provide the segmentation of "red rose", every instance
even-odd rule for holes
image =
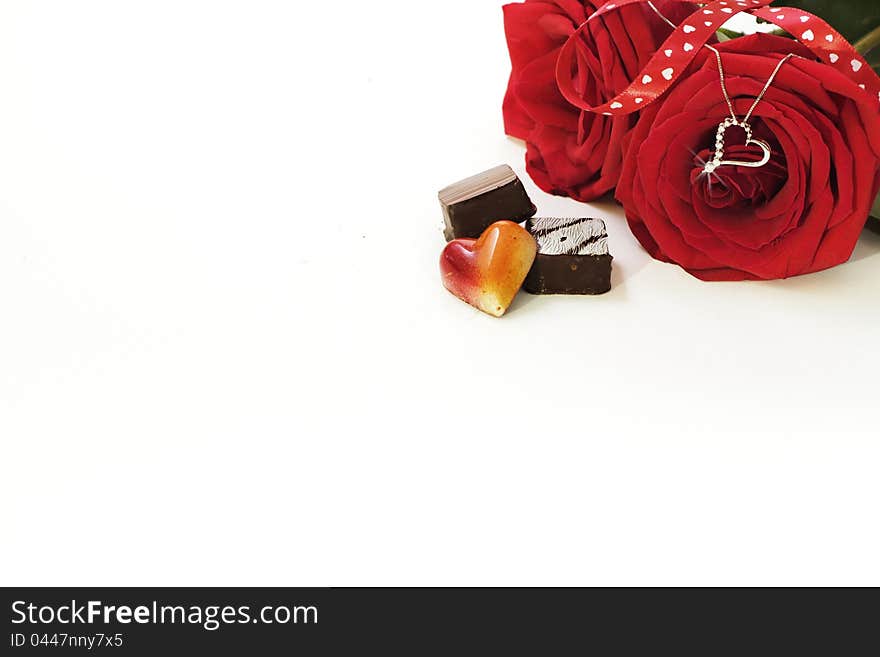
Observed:
[[[800,54],[784,64],[750,121],[755,135],[772,146],[772,162],[761,168],[722,166],[710,175],[703,174],[703,163],[712,157],[717,126],[730,114],[722,95],[715,55],[705,49],[667,96],[644,110],[637,126],[627,138],[627,154],[617,194],[634,234],[654,258],[675,263],[702,280],[778,279],[822,270],[848,261],[880,187],[880,108],[876,99],[833,67],[817,61],[810,51],[790,39],[767,35],[757,35],[728,41],[720,46],[728,90],[739,118],[743,118],[784,54]],[[730,129],[724,158],[756,160],[756,147],[745,148],[742,130]]]
[[[555,73],[558,53],[568,38],[603,2],[568,0],[528,0],[504,6],[505,27],[512,65],[512,71],[503,109],[506,133],[527,142],[526,169],[538,186],[548,192],[587,201],[596,199],[614,188],[621,171],[623,138],[635,124],[637,115],[613,118],[582,111],[568,103],[559,92]],[[578,63],[588,78],[585,83],[597,102],[609,98],[623,90],[646,63],[672,30],[645,5],[630,5],[594,22],[595,26],[589,28],[595,41],[595,52]],[[682,19],[693,11],[695,6],[664,0],[655,4],[674,21]]]

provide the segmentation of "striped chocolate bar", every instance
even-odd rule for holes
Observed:
[[[533,294],[601,294],[611,290],[611,273],[612,257],[608,251],[606,226],[602,220],[591,218],[532,218],[527,221],[526,228],[538,243],[538,253],[533,266],[524,284],[525,290]]]

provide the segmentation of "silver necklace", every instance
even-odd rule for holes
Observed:
[[[724,70],[720,52],[710,44],[704,46],[714,52],[717,61],[722,92],[730,112],[731,116],[719,124],[716,134],[716,142],[713,158],[704,164],[704,173],[709,174],[713,173],[718,167],[726,165],[756,168],[762,167],[770,161],[772,152],[768,143],[762,140],[753,139],[753,133],[749,120],[771,86],[783,65],[790,59],[797,55],[789,54],[781,59],[760,93],[742,121],[738,119],[731,99],[727,90]],[[753,162],[730,160],[724,160],[724,137],[726,130],[733,126],[741,127],[746,133],[746,146],[756,145],[764,152],[761,161]],[[671,21],[649,0],[647,4],[658,16],[674,30],[679,27]]]
[[[772,152],[769,144],[765,141],[753,138],[752,128],[749,121],[753,113],[770,88],[783,65],[795,55],[790,53],[781,59],[742,121],[738,119],[726,86],[725,75],[720,52],[714,47],[706,45],[716,56],[722,93],[730,111],[731,116],[719,124],[716,134],[714,157],[704,165],[703,171],[708,174],[713,173],[718,167],[726,165],[756,168],[762,167],[770,161]],[[756,145],[762,150],[763,155],[761,160],[754,162],[724,159],[724,137],[726,130],[733,126],[741,127],[745,132],[746,136],[745,146]]]

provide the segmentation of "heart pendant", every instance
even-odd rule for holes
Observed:
[[[441,256],[440,265],[443,284],[451,293],[482,311],[498,318],[504,314],[519,291],[536,258],[537,248],[535,240],[523,227],[510,221],[500,221],[489,226],[479,239],[455,239],[447,245]]]
[[[719,124],[716,136],[716,148],[713,159],[705,164],[704,173],[712,173],[720,166],[728,165],[755,168],[763,167],[771,160],[771,148],[765,141],[752,138],[752,129],[749,123],[745,121],[739,121],[733,118],[727,118],[723,123]],[[746,146],[755,145],[759,147],[763,153],[762,159],[755,162],[724,159],[724,137],[726,130],[733,126],[741,127],[746,133]]]

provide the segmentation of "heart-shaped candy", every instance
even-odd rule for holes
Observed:
[[[501,317],[509,307],[522,285],[536,257],[537,247],[535,240],[523,227],[511,221],[500,221],[489,226],[479,239],[456,239],[447,244],[440,258],[440,267],[443,284],[451,293],[482,311],[496,317]]]

